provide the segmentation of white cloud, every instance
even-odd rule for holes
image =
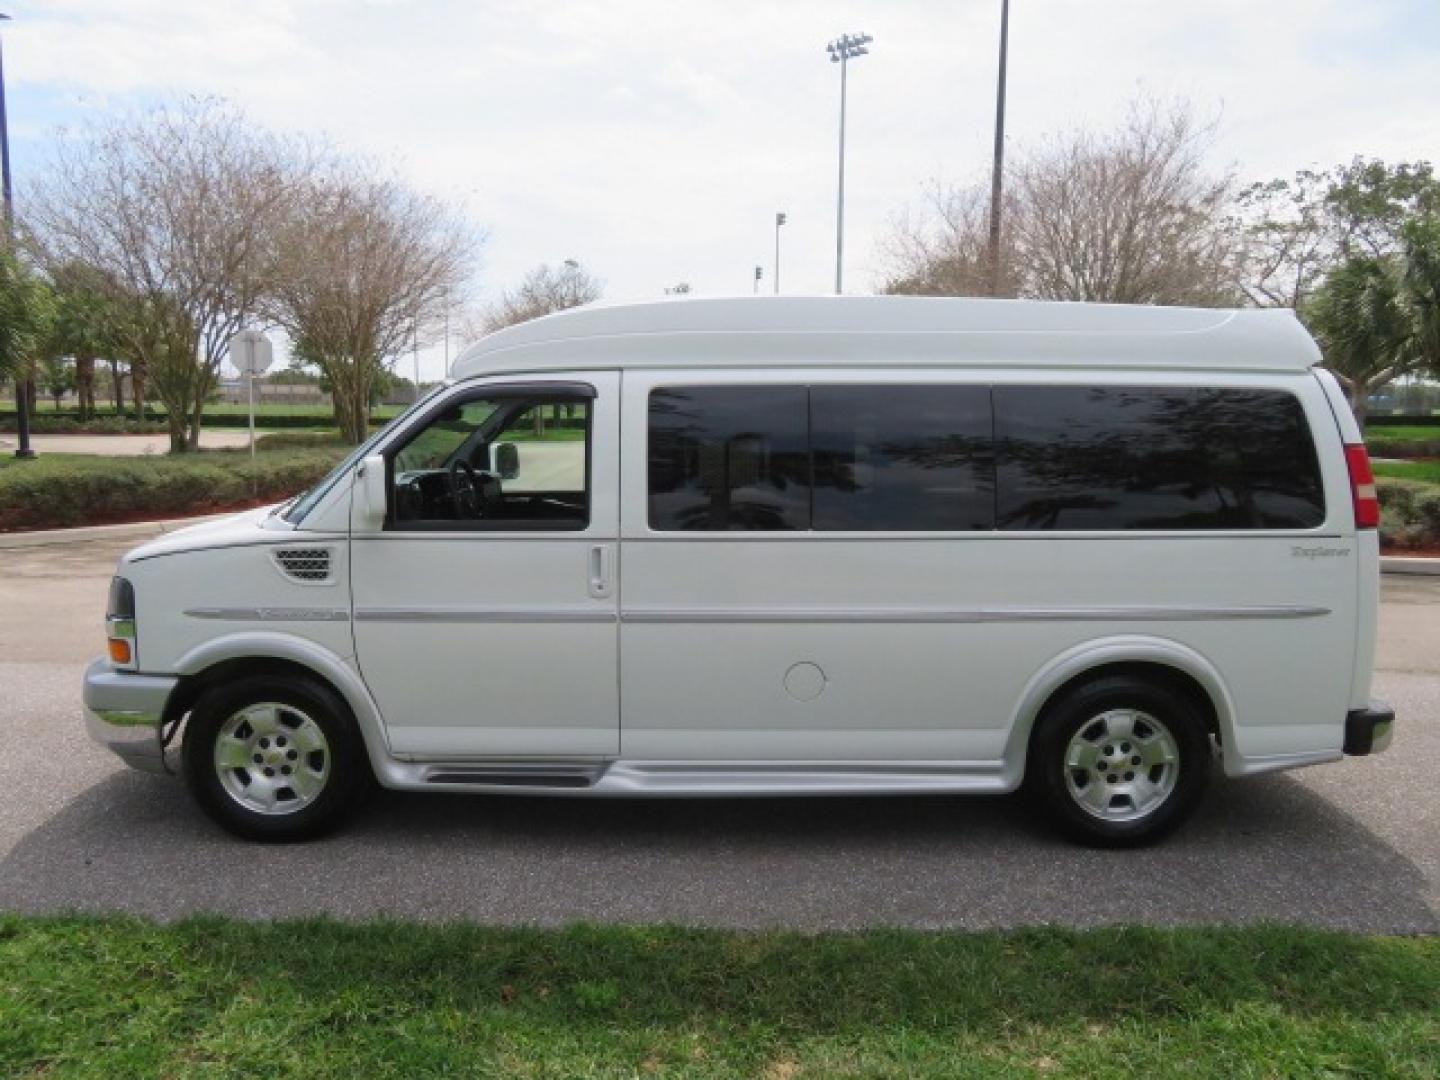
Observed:
[[[174,91],[224,94],[273,127],[326,132],[345,146],[394,159],[424,187],[462,199],[489,233],[482,284],[500,287],[539,262],[579,257],[608,280],[613,297],[651,296],[683,278],[707,293],[749,291],[754,264],[771,267],[773,211],[786,210],[784,285],[788,291],[826,292],[833,280],[837,73],[824,54],[825,41],[847,30],[874,34],[873,53],[851,68],[846,283],[860,290],[875,280],[875,246],[889,215],[914,199],[928,178],[979,175],[989,166],[999,0],[809,0],[664,3],[659,0],[369,0],[251,0],[243,5],[196,0],[50,0],[15,4],[6,37],[15,130],[34,133],[27,102],[55,121]],[[1009,127],[1011,146],[1074,123],[1111,123],[1137,91],[1185,97],[1222,117],[1215,164],[1261,177],[1364,153],[1405,159],[1436,155],[1432,76],[1440,55],[1440,14],[1432,0],[1166,0],[1026,0],[1013,5]]]

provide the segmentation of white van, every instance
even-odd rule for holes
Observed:
[[[1389,743],[1394,712],[1369,700],[1378,598],[1377,501],[1360,431],[1312,341],[1289,312],[1195,310],[971,300],[869,297],[691,300],[580,309],[497,332],[460,356],[449,380],[294,501],[173,533],[125,555],[110,594],[110,656],[88,669],[83,690],[93,737],[143,769],[183,772],[201,806],[229,829],[253,839],[307,836],[337,823],[370,782],[411,790],[685,796],[1012,792],[1024,783],[1070,835],[1096,844],[1134,844],[1162,835],[1195,807],[1217,755],[1232,778],[1377,752]]]

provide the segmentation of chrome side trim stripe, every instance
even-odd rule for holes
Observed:
[[[286,607],[199,607],[185,610],[184,614],[192,618],[234,621],[287,622],[338,622],[349,621],[350,615],[347,609]]]
[[[1298,619],[1330,615],[1329,608],[1294,605],[1250,605],[1217,607],[1167,606],[1112,606],[1053,608],[820,608],[802,609],[682,608],[634,607],[625,609],[621,620],[628,623],[977,623],[1096,621],[1209,621],[1235,619]]]
[[[1283,620],[1322,617],[1332,613],[1329,608],[1300,605],[1174,606],[1110,606],[1051,608],[830,608],[630,607],[619,613],[601,608],[559,605],[546,607],[491,607],[435,606],[358,608],[354,616],[357,621],[416,623],[596,623],[665,624],[803,624],[826,623],[867,624],[955,624],[1047,622],[1145,621],[1150,622],[1261,619]],[[351,615],[343,609],[285,607],[247,608],[202,607],[185,611],[192,618],[234,621],[285,622],[349,621]]]
[[[380,607],[358,608],[355,614],[356,621],[375,622],[484,623],[613,623],[618,620],[614,610],[584,606],[557,606],[543,607],[475,607],[453,606],[399,607]]]

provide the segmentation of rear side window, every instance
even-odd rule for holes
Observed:
[[[968,531],[994,528],[994,497],[989,387],[920,386],[862,387],[814,387],[811,391],[811,433],[814,458],[813,528],[820,530]]]
[[[803,530],[810,526],[810,468],[808,446],[808,395],[805,387],[725,387],[658,388],[651,393],[649,404],[649,515],[651,527],[658,530],[761,530],[770,531]]]
[[[1318,460],[1302,408],[1296,397],[1283,391],[1139,387],[997,387],[993,390],[997,464],[997,527],[1016,530],[1188,530],[1313,528],[1323,523],[1325,511]]]

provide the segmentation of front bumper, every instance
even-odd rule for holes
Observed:
[[[1346,755],[1361,756],[1380,752],[1389,747],[1392,738],[1395,715],[1393,707],[1381,702],[1372,700],[1367,708],[1352,710],[1346,716],[1343,750]]]
[[[93,740],[112,751],[128,764],[140,770],[158,773],[175,773],[174,750],[168,752],[163,743],[162,723],[167,700],[178,681],[176,677],[148,675],[115,670],[104,658],[93,661],[84,677],[83,694],[88,732]]]

